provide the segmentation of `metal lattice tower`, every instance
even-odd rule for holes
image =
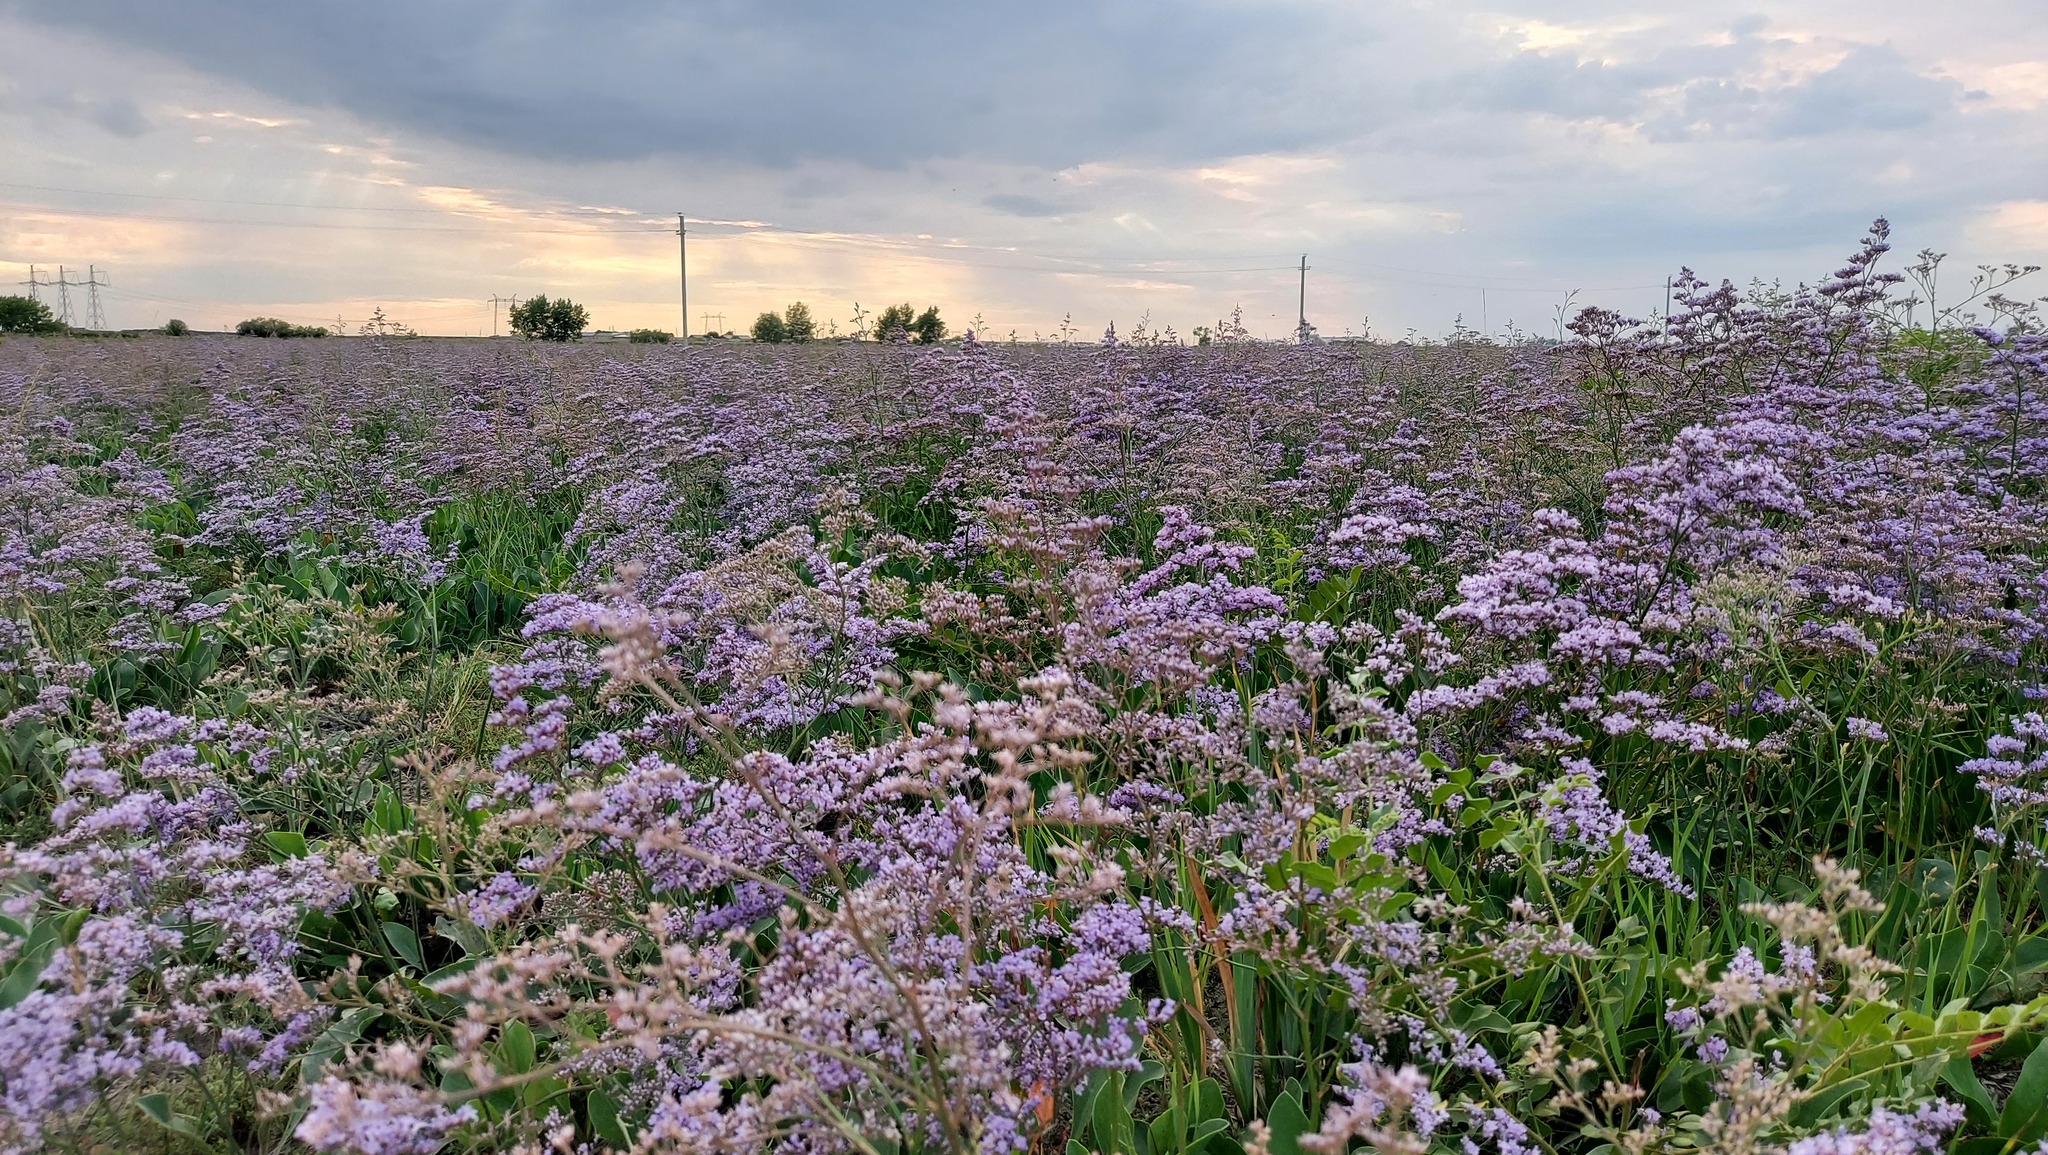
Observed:
[[[60,265],[59,270],[59,275],[56,285],[59,295],[58,319],[60,323],[67,325],[71,324],[72,318],[69,294],[68,290],[71,285],[64,266]]]
[[[109,287],[108,281],[98,272],[96,266],[89,266],[88,280],[84,283],[87,289],[87,326],[89,330],[100,331],[107,329],[99,289]]]

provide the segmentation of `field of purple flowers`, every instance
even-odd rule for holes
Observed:
[[[1084,346],[556,347],[477,342],[19,339],[0,352],[0,1151],[924,1153],[1195,1155],[2035,1152],[2048,1136],[2048,347],[2027,309],[2003,301],[1980,328],[1921,304],[1912,327],[1879,228],[1839,272],[1797,291],[1681,279],[1668,324],[1585,310],[1556,341],[1192,346],[1151,335]]]

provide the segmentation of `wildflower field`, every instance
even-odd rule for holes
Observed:
[[[1668,324],[1586,310],[1555,341],[1193,346],[1145,334],[1088,345],[561,346],[420,340],[16,339],[0,350],[0,1151],[966,1153],[1143,1155],[2035,1152],[2048,1140],[2048,673],[2048,344],[2024,323],[1903,325],[1880,226],[1840,271],[1797,291],[1680,279]]]

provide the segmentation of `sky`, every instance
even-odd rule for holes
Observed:
[[[370,0],[339,6],[241,0],[0,0],[0,292],[37,275],[100,273],[107,324],[135,328],[177,317],[208,330],[257,314],[355,329],[375,309],[426,334],[487,334],[505,323],[492,298],[571,295],[601,328],[680,327],[676,212],[686,213],[689,329],[746,329],[756,314],[800,299],[840,332],[889,303],[936,304],[954,328],[1025,340],[1208,325],[1238,309],[1254,334],[1291,334],[1299,305],[1322,334],[1553,333],[1562,309],[1596,302],[1644,317],[1663,309],[1665,278],[1685,266],[1713,279],[1811,281],[1826,276],[1880,214],[1900,251],[1943,250],[1945,293],[1981,262],[2048,263],[2048,24],[2035,0],[1822,0],[1674,5],[1582,0],[1129,3],[1124,0],[833,4],[796,0]],[[2017,286],[2048,294],[2048,273]]]

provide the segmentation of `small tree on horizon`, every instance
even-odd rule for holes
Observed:
[[[0,296],[0,332],[32,334],[62,332],[66,327],[54,317],[47,305],[31,297],[16,295]]]
[[[754,341],[766,343],[779,343],[787,339],[787,331],[783,316],[771,311],[760,314],[752,325],[751,334]]]
[[[561,298],[551,301],[542,294],[529,299],[514,307],[509,315],[512,331],[529,340],[567,342],[577,340],[588,324],[588,310],[567,298]]]
[[[783,320],[783,339],[792,342],[807,342],[813,339],[816,333],[816,325],[810,310],[804,302],[798,300],[787,307]]]
[[[941,320],[937,306],[930,306],[920,314],[909,324],[908,329],[917,343],[928,345],[936,343],[947,335],[947,325]]]
[[[915,321],[915,314],[908,303],[886,307],[877,317],[873,330],[875,338],[882,341],[901,340],[908,335]]]

